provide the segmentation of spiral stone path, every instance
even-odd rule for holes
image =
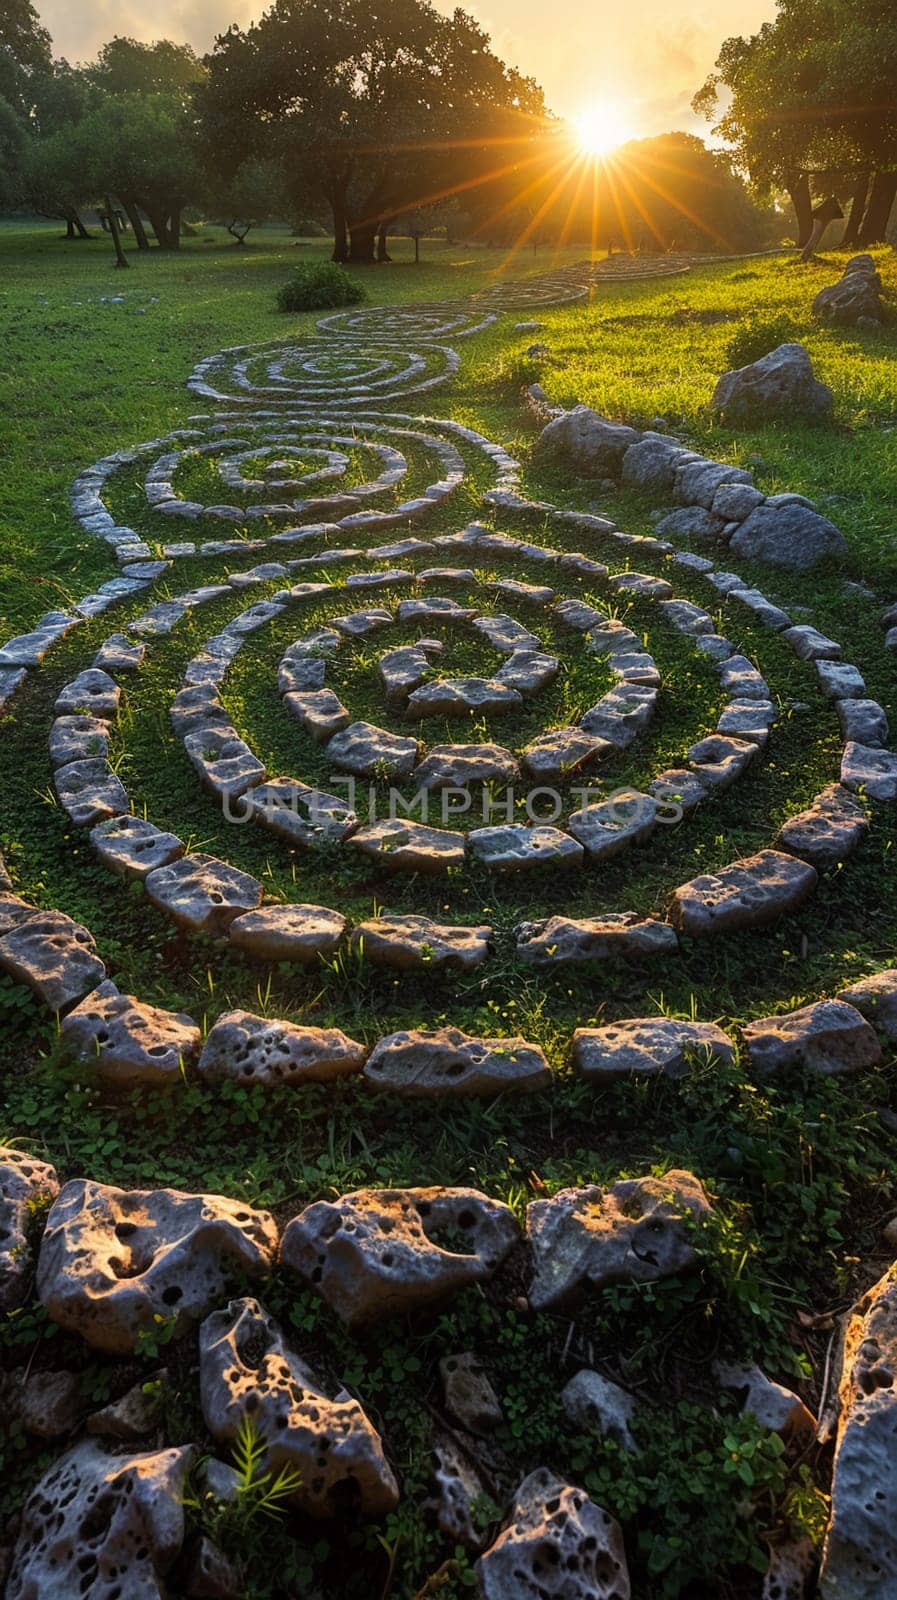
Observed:
[[[355,1012],[327,1027],[213,1000],[209,1016],[165,1010],[115,981],[130,961],[78,918],[80,874],[100,875],[106,901],[144,899],[153,925],[186,942],[186,961],[202,968],[211,952],[309,996],[326,968],[389,974],[398,1018],[405,986],[469,981],[511,965],[528,973],[550,1008],[553,982],[570,973],[700,959],[701,940],[749,940],[810,904],[823,879],[858,851],[897,795],[886,713],[869,695],[846,647],[775,605],[738,573],[660,538],[619,530],[608,518],[526,497],[521,467],[500,441],[431,412],[442,390],[462,382],[467,343],[502,314],[574,302],[615,268],[612,262],[500,284],[467,303],[368,308],[321,317],[314,331],[201,359],[187,381],[205,409],[165,437],[119,450],[79,472],[70,508],[85,533],[107,542],[119,571],[71,609],[37,618],[32,630],[0,647],[0,699],[46,746],[47,781],[70,824],[72,896],[59,908],[26,900],[8,877],[0,896],[0,969],[57,1015],[62,1052],[111,1093],[141,1087],[230,1086],[299,1091],[345,1078],[358,1103],[543,1098],[570,1069],[584,1085],[624,1084],[732,1063],[736,1052],[762,1075],[796,1061],[808,1070],[838,1076],[878,1067],[897,987],[886,974],[798,1012],[748,1020],[739,1038],[708,1018],[619,1017],[612,1024],[567,1029],[552,1060],[542,1046],[498,1023],[489,1034],[458,1027],[444,1006],[450,986],[413,1026],[378,1027],[378,1005],[360,1038]],[[94,1350],[127,1357],[163,1318],[177,1338],[201,1324],[203,1414],[216,1441],[230,1440],[247,1405],[265,1421],[272,1464],[299,1459],[294,1444],[275,1445],[274,1395],[305,1395],[284,1439],[325,1427],[341,1463],[319,1477],[305,1444],[302,1514],[333,1516],[344,1479],[371,1516],[387,1513],[403,1495],[363,1399],[330,1398],[253,1295],[277,1263],[351,1328],[472,1293],[523,1248],[518,1217],[475,1187],[367,1189],[315,1201],[279,1220],[221,1196],[118,1190],[83,1174],[64,1183],[43,1163],[14,1150],[2,1153],[0,1287],[5,1307],[27,1304],[35,1290],[48,1317]],[[694,1267],[693,1234],[713,1212],[699,1172],[638,1179],[537,1198],[529,1207],[518,1299],[546,1309],[608,1282],[685,1275]],[[617,1524],[571,1486],[537,1474],[519,1488],[517,1511],[478,1566],[484,1596],[506,1596],[522,1571],[538,1573],[540,1539],[587,1561],[569,1596],[629,1595],[624,1543]],[[774,823],[760,848],[738,849],[735,796],[747,805],[770,762],[775,765],[780,724],[795,714],[764,670],[768,638],[779,683],[782,651],[801,665],[827,736],[838,746],[828,784]],[[46,1506],[88,1502],[106,1444],[73,1444],[27,1504],[8,1594],[61,1593],[75,1569]],[[443,1534],[482,1550],[471,1520],[470,1466],[452,1467],[452,1437],[437,1452]],[[171,1448],[116,1459],[122,1480],[150,1483],[175,1520],[188,1459]],[[695,823],[708,809],[733,836],[720,860],[684,871]],[[181,1536],[153,1524],[144,1594],[160,1594]],[[400,908],[353,919],[345,888],[366,873]],[[270,1351],[267,1389],[251,1361],[238,1383],[231,1358],[245,1326]],[[96,1557],[105,1572],[133,1536],[124,1496]],[[508,923],[490,886],[523,881],[530,913]],[[28,1221],[36,1195],[54,1200],[41,1243]],[[649,1226],[661,1241],[649,1258],[631,1238]],[[688,269],[685,259],[658,265],[658,276]],[[554,1512],[559,1496],[573,1496],[566,1522]]]

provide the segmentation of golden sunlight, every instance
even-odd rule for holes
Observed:
[[[586,155],[603,156],[633,137],[633,132],[627,120],[625,109],[613,101],[600,100],[587,107],[573,119],[573,127],[580,150]]]

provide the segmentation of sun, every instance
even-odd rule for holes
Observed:
[[[626,112],[619,104],[608,100],[600,100],[585,108],[573,120],[573,126],[578,144],[582,153],[593,156],[604,156],[633,136],[627,120]]]

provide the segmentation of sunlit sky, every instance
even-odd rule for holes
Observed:
[[[721,41],[730,34],[751,32],[774,14],[774,0],[640,0],[625,9],[615,0],[461,0],[489,32],[500,56],[541,82],[551,109],[568,118],[588,115],[595,103],[612,102],[623,138],[683,129],[706,132],[690,110],[691,97],[713,65]],[[161,37],[190,42],[201,54],[232,21],[244,25],[266,9],[263,0],[109,0],[36,0],[36,7],[53,37],[57,52],[72,61],[88,59],[105,40],[119,33],[145,40]],[[457,0],[436,0],[437,8],[450,15]]]

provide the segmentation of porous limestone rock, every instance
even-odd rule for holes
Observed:
[[[108,758],[108,723],[100,718],[83,714],[57,717],[52,724],[49,743],[50,762],[54,768],[63,767],[72,762],[78,762],[93,758]]]
[[[291,691],[284,694],[283,701],[284,707],[299,723],[312,739],[318,742],[324,742],[349,725],[352,716],[332,689],[323,687],[318,689],[303,691]]]
[[[588,1284],[596,1288],[617,1281],[652,1282],[693,1269],[698,1259],[693,1245],[693,1231],[710,1213],[710,1204],[700,1182],[689,1172],[672,1170],[663,1177],[622,1180],[606,1190],[597,1185],[560,1191],[551,1198],[529,1204],[527,1230],[533,1251],[535,1272],[529,1295],[530,1305],[538,1311],[561,1303]]]
[[[721,734],[715,734],[701,740],[688,749],[688,758],[699,780],[708,790],[722,792],[741,776],[758,755],[758,746],[755,742]]]
[[[108,719],[117,715],[121,694],[121,690],[110,675],[101,668],[92,667],[81,672],[61,690],[55,702],[54,708],[57,715],[85,713]]]
[[[495,613],[475,617],[472,626],[492,647],[504,654],[512,656],[522,650],[539,651],[540,640],[512,616],[501,613]]]
[[[265,1449],[261,1468],[276,1477],[284,1468],[299,1474],[300,1482],[289,1502],[305,1513],[318,1518],[329,1517],[351,1505],[370,1516],[386,1516],[398,1502],[397,1483],[385,1457],[380,1437],[358,1402],[342,1389],[331,1400],[306,1362],[287,1346],[280,1327],[256,1300],[244,1297],[213,1313],[202,1323],[199,1338],[201,1408],[210,1433],[218,1442],[233,1446],[243,1423],[250,1418]]]
[[[77,760],[56,769],[53,780],[59,802],[75,826],[93,826],[111,817],[127,813],[130,809],[130,801],[126,789],[106,759],[102,757],[93,757],[83,760]]]
[[[439,1433],[434,1439],[432,1448],[437,1463],[433,1474],[436,1492],[427,1506],[434,1512],[439,1529],[455,1544],[460,1544],[471,1550],[482,1550],[486,1537],[482,1518],[477,1517],[477,1504],[486,1498],[486,1490],[469,1454],[462,1449],[458,1441],[447,1433]]]
[[[123,1084],[141,1083],[156,1084],[178,1081],[184,1068],[199,1052],[200,1030],[192,1017],[163,1010],[121,993],[114,982],[106,980],[64,1018],[61,1029],[62,1043],[71,1054],[93,1066],[101,1077]]]
[[[880,1064],[883,1058],[881,1046],[872,1025],[853,1006],[842,1000],[823,1000],[788,1013],[766,1017],[745,1024],[741,1034],[754,1070],[765,1074],[798,1064],[825,1076],[850,1074]]]
[[[573,1035],[572,1056],[574,1071],[589,1082],[608,1083],[631,1075],[644,1076],[664,1075],[676,1079],[686,1076],[694,1064],[733,1063],[735,1055],[734,1046],[725,1033],[713,1024],[660,1017],[619,1021],[599,1028],[576,1029]]]
[[[11,1398],[13,1410],[27,1433],[35,1437],[51,1440],[71,1433],[77,1426],[86,1408],[79,1375],[70,1371],[53,1371],[40,1370],[14,1375]]]
[[[641,434],[633,428],[610,421],[585,405],[578,405],[550,422],[540,435],[537,448],[539,454],[562,460],[583,477],[618,478],[627,451],[641,439]]]
[[[639,1408],[635,1398],[620,1386],[592,1370],[582,1369],[561,1391],[561,1402],[571,1421],[582,1429],[597,1429],[603,1437],[612,1439],[626,1452],[635,1452],[637,1448],[631,1429],[632,1419]]]
[[[403,1190],[362,1190],[310,1205],[287,1225],[281,1243],[282,1264],[314,1287],[344,1322],[353,1327],[436,1302],[464,1287],[490,1279],[519,1240],[519,1226],[510,1208],[471,1189],[415,1188]]]
[[[274,962],[288,961],[303,964],[317,964],[320,957],[332,955],[336,951],[345,930],[345,919],[338,911],[316,905],[288,904],[267,906],[241,914],[229,925],[228,934],[231,943],[254,958]]]
[[[0,1311],[8,1312],[20,1305],[24,1299],[32,1262],[30,1236],[35,1206],[43,1200],[50,1201],[58,1194],[59,1186],[55,1168],[16,1149],[1,1147],[0,1152]]]
[[[728,422],[737,424],[779,418],[790,421],[797,417],[818,421],[828,420],[832,413],[834,398],[832,390],[815,378],[810,357],[806,349],[798,343],[784,343],[749,365],[729,371],[720,377],[713,393],[711,407]]]
[[[801,1436],[805,1439],[816,1430],[816,1419],[798,1395],[786,1387],[772,1380],[756,1365],[747,1366],[718,1361],[714,1365],[714,1374],[721,1387],[734,1392],[742,1399],[742,1414],[751,1416],[763,1427],[788,1439]]]
[[[571,814],[568,820],[569,831],[582,845],[589,857],[595,860],[609,859],[631,844],[644,842],[653,832],[656,825],[657,804],[653,797],[630,790],[622,790],[606,801],[585,807]]]
[[[59,911],[35,911],[18,919],[0,938],[0,968],[10,974],[15,981],[27,984],[44,1004],[57,1013],[64,1012],[105,979],[105,966],[96,952],[92,936],[87,929]]]
[[[160,1369],[148,1381],[135,1384],[121,1396],[87,1418],[87,1431],[92,1434],[128,1442],[136,1442],[152,1432],[162,1418],[168,1381],[167,1369]]]
[[[751,513],[732,536],[729,547],[732,554],[749,561],[754,560],[801,571],[825,559],[843,559],[849,550],[843,532],[827,518],[797,501],[778,506],[767,500]]]
[[[544,1467],[530,1474],[518,1488],[508,1524],[476,1566],[482,1600],[580,1600],[630,1600],[631,1591],[621,1530],[617,1522],[587,1497],[585,1492],[566,1483]]]
[[[897,1588],[897,1454],[893,1445],[897,1428],[897,1265],[892,1265],[882,1278],[865,1293],[853,1307],[846,1324],[838,1393],[840,1413],[835,1451],[830,1520],[823,1548],[818,1600],[882,1600]]]
[[[500,873],[510,873],[546,867],[557,869],[581,865],[583,858],[583,846],[562,830],[546,825],[505,824],[474,829],[468,834],[468,844],[473,858],[487,868]]]
[[[156,868],[165,866],[184,855],[186,847],[181,839],[169,832],[160,829],[146,819],[130,815],[118,815],[98,824],[91,830],[90,838],[92,846],[105,866],[127,878],[143,879]]]
[[[319,1028],[272,1020],[241,1010],[222,1013],[209,1031],[199,1061],[199,1073],[209,1082],[231,1079],[245,1086],[257,1083],[270,1087],[311,1082],[325,1082],[362,1071],[367,1049],[336,1028]]]
[[[424,684],[410,694],[406,703],[406,714],[410,718],[501,715],[520,709],[523,703],[521,694],[514,688],[496,678],[486,679],[477,677],[447,678],[440,677]]]
[[[614,747],[612,743],[578,727],[562,727],[538,736],[522,750],[522,766],[530,776],[545,783],[558,782],[575,774],[584,767],[596,764],[613,753]]]
[[[173,1320],[176,1333],[203,1315],[225,1294],[231,1279],[264,1274],[274,1263],[278,1231],[271,1215],[223,1196],[182,1193],[172,1189],[127,1191],[79,1178],[64,1185],[48,1216],[37,1265],[38,1296],[54,1323],[79,1335],[93,1348],[112,1354],[132,1353],[141,1332],[153,1329],[155,1319]]]
[[[362,922],[355,927],[352,936],[353,948],[361,952],[365,960],[375,965],[403,970],[456,968],[465,971],[479,967],[487,958],[492,929],[487,925],[472,927],[453,924],[440,924],[425,916],[409,915],[387,915]]]
[[[357,816],[345,799],[289,778],[279,777],[253,787],[233,807],[234,812],[246,815],[292,845],[304,848],[313,848],[340,842],[350,834],[357,825]]]
[[[655,712],[659,692],[655,686],[625,683],[609,691],[581,719],[580,728],[621,749],[626,747],[647,727]]]
[[[851,741],[845,745],[842,757],[840,779],[845,787],[874,801],[889,802],[897,800],[897,754],[887,750],[872,747]]]
[[[410,821],[396,819],[376,822],[358,829],[349,840],[350,846],[387,868],[402,871],[436,873],[460,866],[465,858],[466,846],[463,834]]]
[[[542,1050],[519,1038],[475,1038],[451,1027],[434,1030],[404,1031],[385,1036],[375,1045],[364,1067],[367,1086],[413,1098],[442,1098],[452,1096],[492,1096],[504,1092],[529,1092],[547,1087],[551,1081],[551,1072]]]
[[[670,902],[669,917],[675,928],[691,937],[764,925],[800,907],[813,892],[818,880],[816,870],[809,864],[777,851],[764,850],[751,857],[746,857],[716,871],[703,874],[676,889]]]
[[[679,948],[676,933],[669,925],[652,918],[629,912],[582,919],[553,916],[543,920],[519,924],[515,930],[517,955],[521,960],[538,966],[609,959],[616,956],[642,958],[674,953]]]
[[[848,858],[858,847],[868,830],[868,823],[863,808],[841,784],[832,784],[820,793],[806,810],[787,819],[776,836],[775,845],[801,857],[820,870],[834,866]]]
[[[152,902],[188,931],[218,937],[226,935],[231,923],[244,912],[256,909],[262,900],[262,889],[257,880],[226,862],[204,853],[197,852],[150,871],[145,880],[146,893]]]
[[[519,768],[510,751],[494,743],[476,744],[434,744],[416,771],[415,779],[421,789],[466,788],[472,784],[509,783],[519,776]]]
[[[514,651],[495,675],[495,681],[511,688],[524,697],[538,693],[557,677],[560,666],[558,658],[540,651],[526,649]]]
[[[6,1592],[7,1600],[73,1600],[77,1596],[89,1596],[89,1600],[163,1600],[170,1593],[164,1579],[180,1553],[184,1535],[184,1494],[187,1473],[197,1454],[194,1446],[116,1456],[92,1439],[81,1442],[56,1461],[40,1480],[25,1504]]]

